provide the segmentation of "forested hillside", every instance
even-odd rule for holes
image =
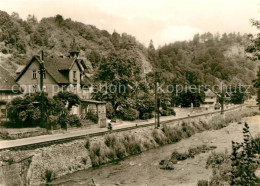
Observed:
[[[135,39],[134,37],[124,33],[120,35],[115,31],[112,35],[105,30],[100,30],[92,25],[88,25],[68,19],[64,20],[62,16],[58,15],[54,17],[44,18],[42,20],[38,21],[36,17],[32,15],[28,16],[27,20],[22,20],[16,12],[9,16],[6,12],[0,11],[0,48],[2,65],[13,72],[17,64],[26,64],[32,55],[36,55],[40,53],[40,50],[44,50],[47,56],[54,56],[67,55],[74,38],[80,49],[81,53],[80,52],[81,57],[86,57],[91,61],[94,68],[98,67],[99,63],[103,57],[107,57],[109,53],[121,50],[136,58],[137,62],[143,65],[143,69],[148,72],[152,70],[147,59],[146,48]]]
[[[94,78],[95,82],[102,82],[106,81],[119,84],[126,83],[128,87],[133,87],[135,82],[144,83],[144,80],[154,82],[153,71],[160,71],[160,81],[174,85],[178,84],[187,85],[219,85],[221,81],[228,85],[252,85],[252,80],[256,78],[256,70],[259,62],[250,60],[245,53],[245,49],[250,41],[247,34],[242,35],[238,33],[220,34],[205,33],[200,35],[197,33],[191,41],[186,41],[170,43],[155,49],[152,40],[148,48],[139,42],[132,36],[125,33],[120,34],[115,31],[112,34],[105,30],[101,30],[92,25],[88,25],[69,19],[64,19],[60,14],[54,17],[44,18],[39,21],[34,15],[29,15],[26,20],[22,20],[16,12],[9,16],[6,12],[0,11],[0,65],[14,74],[15,70],[19,65],[26,64],[33,55],[39,55],[40,51],[44,49],[46,56],[54,56],[67,55],[74,39],[80,48],[80,56],[88,58],[92,65],[94,70]],[[147,112],[151,113],[153,106],[153,99],[148,89],[153,87],[146,87],[138,92],[130,91],[123,95],[96,95],[95,99],[104,100],[111,103],[114,111],[116,112],[120,106],[129,111],[130,108],[136,109],[141,113],[140,108],[144,110],[143,115]],[[167,98],[165,104],[170,102],[173,104],[188,106],[192,103],[202,102],[204,96],[195,94],[186,94],[187,100],[182,100],[186,95],[161,95],[162,99]],[[138,99],[141,105],[136,105]],[[251,92],[255,92],[252,87]]]
[[[206,33],[201,35],[197,34],[194,37],[192,41],[177,42],[165,45],[157,50],[155,50],[151,43],[148,49],[149,55],[149,59],[154,66],[163,71],[164,78],[172,82],[192,84],[198,85],[199,84],[210,85],[219,84],[221,80],[227,84],[236,85],[240,84],[247,85],[251,85],[256,73],[255,72],[257,63],[250,60],[245,52],[245,49],[249,42],[247,34],[243,35],[233,33],[220,35],[218,34],[214,35],[210,33]]]

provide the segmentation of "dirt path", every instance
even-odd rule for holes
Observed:
[[[206,161],[211,152],[199,154],[192,159],[188,159],[184,161],[178,162],[178,164],[174,165],[175,169],[173,170],[161,170],[159,164],[160,160],[165,159],[170,156],[173,150],[181,152],[187,151],[189,147],[195,147],[199,145],[205,144],[210,146],[213,145],[217,147],[216,152],[223,152],[226,150],[231,153],[231,141],[242,141],[243,137],[242,130],[243,124],[232,123],[228,127],[215,131],[206,131],[202,133],[196,134],[189,138],[180,141],[180,142],[155,149],[145,152],[140,155],[131,157],[123,161],[121,161],[117,164],[109,164],[97,169],[81,171],[65,176],[53,182],[54,185],[90,185],[92,177],[98,185],[132,185],[136,186],[143,185],[186,185],[184,186],[192,185],[196,185],[197,181],[201,179],[208,179],[211,175],[212,169],[205,169]],[[243,119],[243,121],[248,121],[252,135],[255,135],[260,132],[260,116],[255,116],[253,117]]]

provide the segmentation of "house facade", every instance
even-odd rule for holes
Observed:
[[[2,67],[0,66],[0,105],[0,120],[7,120],[7,112],[6,105],[14,98],[21,95],[20,89],[18,84],[15,81],[14,77],[12,77],[8,71]]]
[[[52,97],[61,91],[69,91],[74,93],[78,95],[82,103],[77,107],[73,107],[71,113],[77,115],[82,118],[84,118],[84,114],[91,108],[95,108],[95,112],[98,114],[99,118],[99,123],[103,128],[106,124],[106,116],[103,114],[107,112],[103,109],[106,103],[104,102],[96,102],[91,99],[91,94],[92,90],[91,83],[91,70],[90,63],[87,59],[83,59],[79,58],[79,52],[74,45],[66,58],[65,56],[58,57],[48,57],[43,59],[39,56],[33,56],[29,62],[19,74],[16,81],[24,91],[24,94],[30,93],[34,93],[40,91],[40,65],[43,64],[44,66],[43,81],[43,91],[47,93],[51,97]],[[100,114],[102,109],[102,114]]]
[[[209,89],[203,93],[205,93],[205,99],[203,103],[202,105],[201,103],[201,107],[209,108],[211,107],[213,108],[217,102],[218,98],[218,95],[211,90]]]

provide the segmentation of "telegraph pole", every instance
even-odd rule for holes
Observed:
[[[43,74],[45,69],[44,68],[44,54],[43,50],[41,54],[40,67],[40,104],[41,120],[41,126],[45,125],[44,124],[44,107],[43,103],[44,105],[43,101],[44,97],[43,82]]]
[[[157,72],[155,72],[155,116],[154,114],[155,120],[155,128],[157,129],[158,128],[157,123]]]
[[[158,81],[157,83],[158,79],[158,73],[156,70],[155,75],[155,127],[157,130],[160,126],[159,110],[160,104],[160,99],[158,97],[157,87],[158,83],[157,85]]]
[[[223,84],[221,81],[221,114],[224,114],[224,95],[223,88]]]

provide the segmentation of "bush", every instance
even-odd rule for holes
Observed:
[[[199,180],[197,184],[197,186],[209,186],[209,184],[207,180]]]
[[[126,120],[133,121],[138,118],[138,111],[136,109],[130,108],[129,109],[121,108],[119,111],[120,115],[123,120]]]
[[[54,177],[53,172],[54,171],[47,169],[45,172],[45,178],[47,183],[52,181],[53,179],[53,175]]]
[[[97,113],[95,113],[91,111],[89,111],[86,115],[86,119],[88,119],[94,122],[94,123],[98,123],[98,118]]]
[[[85,166],[87,163],[87,158],[82,157],[82,162]]]
[[[141,153],[141,144],[139,140],[138,141],[134,135],[131,135],[125,134],[123,139],[123,143],[125,147],[127,153],[131,155],[137,154]]]
[[[160,132],[160,131],[155,129],[154,131],[153,129],[152,135],[154,139],[157,144],[162,145],[167,144],[167,139],[165,135],[163,134],[165,133]]]
[[[89,136],[86,136],[86,140],[85,147],[87,149],[89,149],[90,145],[90,140]]]
[[[82,126],[81,122],[78,116],[76,115],[69,115],[68,118],[68,122],[70,126],[73,126],[78,127]]]
[[[91,161],[93,167],[97,167],[101,165],[103,163],[102,158],[103,160],[102,156],[102,152],[101,145],[100,143],[94,143],[94,144],[90,146],[89,151],[90,154],[89,154]]]
[[[169,107],[165,109],[161,109],[160,112],[162,116],[167,116],[174,115],[175,117],[176,114],[173,108]]]
[[[117,142],[117,143],[114,148],[116,157],[119,159],[124,159],[122,158],[126,157],[126,151],[125,146],[121,143]]]
[[[0,131],[0,139],[6,140],[10,140],[12,138],[8,135],[10,134],[6,131]]]
[[[225,162],[226,164],[229,160],[229,155],[225,153],[218,153],[212,152],[209,156],[206,162],[206,168],[212,167],[213,168],[218,168],[221,164]]]
[[[115,135],[113,134],[107,134],[109,135],[105,135],[104,140],[105,140],[104,143],[105,143],[107,147],[114,147],[116,143],[116,139],[117,140]]]
[[[115,117],[115,113],[112,105],[109,101],[106,105],[106,114],[107,118],[111,119]]]
[[[153,117],[152,114],[153,113],[144,113],[140,119],[147,120],[147,119],[151,119]]]
[[[168,140],[168,143],[174,143],[180,141],[182,138],[182,130],[181,130],[176,127],[170,127],[166,125],[163,125],[162,131],[163,131]]]

